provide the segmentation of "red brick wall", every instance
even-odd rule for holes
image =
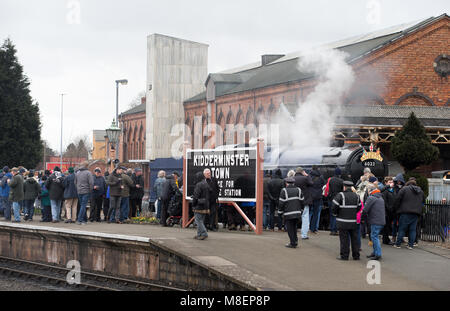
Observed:
[[[415,92],[413,96],[407,97],[398,104],[403,105],[430,105],[427,98],[433,101],[436,106],[444,106],[450,96],[450,83],[435,73],[433,65],[435,59],[442,54],[449,54],[450,19],[446,17],[385,47],[363,58],[352,64],[357,76],[354,91],[364,87],[376,96],[380,98],[388,105],[393,105],[405,95]],[[249,109],[256,113],[262,106],[267,117],[271,105],[277,110],[281,102],[291,103],[303,100],[314,88],[316,81],[312,80],[304,80],[304,81],[273,86],[219,97],[212,105],[212,121],[222,113],[225,119],[220,124],[224,124],[230,111],[234,123],[239,110],[243,111],[240,123],[244,123]],[[206,115],[206,101],[185,103],[185,118],[190,120],[191,126],[195,115]],[[348,103],[352,104],[356,103],[379,104],[378,100],[372,99],[366,99],[362,101],[357,98],[351,99],[349,95]]]

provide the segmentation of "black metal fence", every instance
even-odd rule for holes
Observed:
[[[449,221],[450,205],[441,201],[427,201],[424,207],[424,212],[420,222],[421,226],[421,240],[435,242],[443,242],[448,241],[449,235]]]

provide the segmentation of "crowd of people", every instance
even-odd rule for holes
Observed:
[[[84,226],[88,221],[95,222],[105,221],[119,223],[128,222],[132,217],[136,217],[141,211],[142,199],[144,195],[144,182],[141,169],[137,168],[133,170],[120,166],[114,169],[111,174],[107,171],[103,174],[100,168],[96,167],[93,174],[88,168],[88,162],[84,162],[77,167],[69,167],[67,171],[63,173],[57,165],[52,172],[48,170],[42,171],[27,170],[23,167],[15,167],[11,169],[6,165],[0,172],[0,212],[6,220],[11,220],[15,222],[25,221],[33,221],[35,209],[39,208],[42,212],[41,222],[51,222],[56,223],[64,220],[65,223],[76,223]],[[88,203],[90,208],[89,219],[87,215]]]
[[[394,177],[386,177],[381,183],[367,167],[356,184],[341,175],[340,169],[336,167],[334,176],[325,181],[317,166],[313,166],[309,174],[302,167],[289,171],[283,180],[281,170],[276,170],[273,175],[267,172],[264,178],[263,226],[264,230],[288,231],[290,241],[286,246],[290,248],[298,247],[297,231],[300,230],[302,240],[310,239],[309,234],[318,234],[322,209],[329,208],[329,233],[340,237],[340,260],[348,260],[351,250],[353,259],[358,261],[361,248],[361,238],[369,237],[369,244],[373,249],[370,259],[380,260],[382,256],[381,243],[400,248],[404,238],[408,237],[407,249],[413,249],[417,244],[417,225],[426,198],[413,177],[405,183],[402,173]],[[0,211],[6,220],[21,222],[21,215],[25,221],[32,221],[36,207],[42,210],[42,222],[60,222],[85,224],[89,221],[94,222],[124,223],[140,214],[144,189],[144,182],[141,169],[129,169],[118,165],[111,173],[107,172],[103,175],[100,168],[96,168],[93,175],[88,168],[88,161],[75,168],[71,167],[63,174],[58,166],[52,171],[39,172],[19,167],[10,168],[6,166],[0,171]],[[208,168],[197,174],[193,199],[190,205],[190,214],[194,216],[197,229],[196,239],[203,240],[208,237],[207,231],[217,231],[219,220],[230,230],[245,230],[246,222],[233,206],[218,204],[219,186]],[[182,179],[177,171],[167,176],[165,171],[160,171],[153,187],[157,199],[155,203],[156,216],[162,226],[168,226],[168,217],[181,216],[182,196]],[[239,203],[240,207],[251,221],[255,222],[255,203]],[[89,202],[90,212],[87,219],[87,207]]]
[[[300,167],[287,173],[287,177],[283,181],[280,170],[275,171],[274,175],[267,174],[264,180],[264,215],[263,228],[274,231],[276,225],[279,231],[287,231],[290,241],[286,246],[290,248],[296,248],[298,244],[297,232],[300,228],[302,240],[309,239],[308,233],[317,234],[321,216],[321,212],[324,207],[324,200],[329,210],[329,225],[330,235],[340,236],[340,253],[339,260],[349,260],[350,246],[353,260],[360,260],[361,238],[369,237],[369,245],[373,247],[373,252],[367,258],[379,261],[382,257],[381,244],[390,245],[396,248],[401,248],[404,238],[408,238],[407,249],[413,249],[417,244],[418,236],[417,232],[418,220],[421,215],[425,201],[425,195],[414,178],[410,178],[406,183],[402,174],[392,177],[387,177],[381,182],[372,174],[370,168],[364,169],[364,173],[355,185],[349,178],[342,178],[340,169],[336,168],[334,176],[326,181],[320,173],[317,167],[313,166],[309,175],[304,169]]]

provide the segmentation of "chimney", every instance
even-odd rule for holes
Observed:
[[[276,60],[281,58],[285,56],[286,55],[278,54],[264,54],[266,55],[262,55],[261,58],[262,66],[264,66],[275,61]]]

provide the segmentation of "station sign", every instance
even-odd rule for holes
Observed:
[[[186,166],[187,170],[186,174],[187,186],[186,199],[190,200],[194,192],[196,181],[196,174],[202,172],[207,168],[211,170],[211,176],[217,179],[220,188],[219,201],[250,202],[256,202],[257,166],[257,148],[235,148],[237,149],[221,150],[212,149],[194,150],[187,149],[186,154]]]

